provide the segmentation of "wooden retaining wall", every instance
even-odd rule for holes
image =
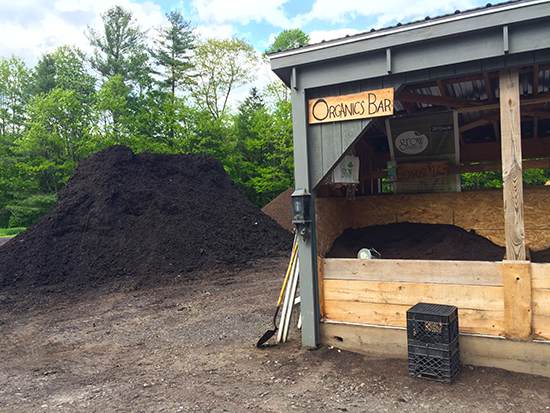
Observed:
[[[408,222],[457,225],[467,230],[473,229],[479,234],[499,245],[505,246],[503,195],[502,188],[493,190],[467,191],[461,193],[365,196],[349,200],[345,198],[317,198],[315,203],[316,213],[316,224],[318,255],[323,256],[329,251],[335,239],[347,228],[355,228],[399,222]],[[524,187],[525,238],[527,246],[535,251],[550,248],[550,186]]]
[[[550,376],[550,366],[547,361],[537,368],[530,366],[531,361],[538,363],[550,353],[550,344],[537,342],[532,340],[550,340],[550,264],[533,264],[528,261],[479,262],[469,261],[360,260],[356,259],[319,259],[320,308],[324,324],[321,330],[333,332],[324,335],[324,340],[328,345],[337,337],[335,325],[341,324],[351,337],[360,336],[363,328],[375,328],[382,341],[378,344],[371,342],[372,346],[361,344],[363,351],[384,352],[384,339],[389,343],[393,340],[395,345],[388,345],[386,355],[407,357],[402,334],[392,329],[406,329],[406,310],[419,302],[425,302],[458,306],[459,312],[459,328],[461,334],[481,335],[533,344],[517,345],[523,348],[538,352],[531,358],[521,355],[523,361],[519,363],[508,356],[505,364],[499,364],[499,354],[488,354],[495,349],[488,344],[486,352],[478,339],[467,339],[476,349],[465,347],[464,352],[471,355],[470,363],[488,365]],[[510,368],[516,364],[522,367]]]

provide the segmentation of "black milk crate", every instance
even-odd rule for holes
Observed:
[[[419,303],[407,310],[407,335],[409,344],[433,344],[432,348],[449,349],[455,342],[458,338],[459,331],[458,320],[458,307],[445,305],[425,303]]]
[[[460,368],[460,359],[459,344],[458,340],[448,349],[441,349],[433,348],[430,344],[418,345],[413,345],[409,344],[408,348],[409,364],[409,376],[412,377],[425,379],[451,385],[459,372]]]

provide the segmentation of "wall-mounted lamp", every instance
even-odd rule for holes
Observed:
[[[292,208],[292,222],[295,224],[306,224],[312,222],[311,215],[311,194],[306,190],[308,189],[300,188],[295,190],[291,196]]]
[[[292,208],[292,221],[296,226],[299,233],[304,241],[312,234],[308,225],[312,222],[311,215],[311,194],[304,188],[300,188],[295,190],[291,196]]]

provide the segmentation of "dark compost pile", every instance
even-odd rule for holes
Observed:
[[[383,225],[379,225],[356,229],[347,229],[341,236],[337,238],[327,256],[331,258],[356,258],[358,251],[362,248],[375,248],[380,254],[383,259],[450,260],[497,261],[501,261],[505,254],[505,248],[497,245],[472,231],[467,231],[459,227],[451,225],[402,222]]]
[[[202,155],[134,153],[127,147],[113,146],[82,161],[62,191],[54,210],[0,248],[0,286],[6,287],[17,284],[36,286],[59,284],[71,286],[96,285],[114,278],[131,279],[138,284],[158,281],[163,278],[184,278],[191,272],[205,270],[231,270],[241,268],[252,260],[289,253],[292,245],[292,235],[250,202],[228,176],[220,162]]]

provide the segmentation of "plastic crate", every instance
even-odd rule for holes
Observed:
[[[445,305],[424,303],[419,303],[407,310],[407,335],[409,344],[421,344],[425,343],[434,344],[436,348],[447,349],[455,343],[458,338],[459,331],[458,318],[458,307]]]
[[[458,340],[448,349],[439,349],[433,348],[430,344],[418,345],[408,345],[409,367],[409,376],[412,377],[425,379],[451,385],[454,380],[460,371],[460,360],[459,343]]]

